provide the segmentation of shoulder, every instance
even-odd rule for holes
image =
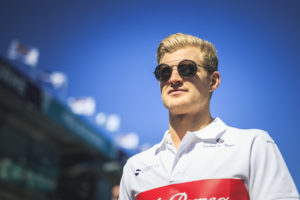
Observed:
[[[215,124],[219,127],[216,130],[222,133],[216,136],[219,137],[221,136],[224,140],[225,138],[228,140],[239,142],[248,141],[253,141],[259,138],[263,138],[267,140],[272,140],[267,131],[259,129],[244,129],[235,127],[228,125],[222,121],[218,116],[215,120]]]
[[[157,144],[142,152],[136,154],[129,158],[126,163],[124,167],[131,171],[134,170],[134,172],[137,168],[137,167],[139,168],[143,166],[146,166],[154,162],[155,158],[156,150],[157,149],[159,144]]]
[[[128,159],[126,163],[123,168],[123,172],[121,181],[120,186],[120,194],[119,199],[125,200],[130,199],[134,199],[136,194],[136,189],[132,189],[138,187],[144,183],[138,182],[136,177],[141,173],[143,173],[143,171],[147,165],[147,163],[152,163],[150,162],[154,160],[155,150],[157,145],[156,145],[147,150],[134,155]]]
[[[227,128],[223,135],[220,137],[224,140],[236,145],[241,148],[244,149],[252,150],[252,148],[262,148],[267,146],[270,144],[275,144],[274,140],[271,137],[267,131],[259,129],[244,129],[228,126],[227,127]],[[255,145],[255,144],[259,144],[260,145]]]
[[[225,136],[242,140],[253,141],[262,139],[263,140],[270,141],[274,142],[267,131],[259,129],[242,129],[228,126],[228,128],[226,131]]]

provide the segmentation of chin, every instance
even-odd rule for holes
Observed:
[[[178,104],[173,103],[175,104],[164,104],[167,109],[168,109],[170,113],[175,114],[179,114],[177,115],[184,114],[188,113],[189,108],[191,107],[186,104],[180,103],[182,104],[176,103]]]

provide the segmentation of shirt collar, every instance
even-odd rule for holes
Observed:
[[[207,126],[202,129],[199,130],[194,132],[187,132],[187,134],[192,134],[197,137],[201,139],[208,140],[213,139],[217,139],[227,130],[228,126],[218,117],[217,117]]]
[[[170,143],[169,137],[170,139],[169,134],[169,130],[165,131],[163,138],[160,143],[157,144],[156,153],[157,153],[161,150],[165,149],[168,143],[169,141]]]
[[[191,132],[188,131],[185,137],[188,135],[192,137],[198,137],[199,139],[206,140],[215,140],[219,138],[227,129],[229,127],[218,117],[217,117],[207,126],[197,131]],[[167,130],[166,132],[165,130],[164,136],[160,143],[157,144],[156,153],[157,153],[161,150],[165,149],[167,144],[171,142],[170,139],[169,134],[169,130]]]

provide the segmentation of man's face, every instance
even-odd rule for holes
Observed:
[[[211,88],[212,82],[210,77],[205,69],[201,67],[197,67],[197,72],[195,76],[191,78],[182,78],[177,71],[177,67],[173,67],[172,75],[168,81],[160,81],[161,94],[162,100],[165,107],[173,114],[186,114],[197,113],[209,108],[210,94],[213,90]],[[167,53],[161,58],[161,63],[165,63],[170,66],[177,65],[181,61],[185,59],[193,60],[196,63],[201,65],[201,54],[200,49],[193,47],[185,47],[187,48],[180,49],[172,53]]]

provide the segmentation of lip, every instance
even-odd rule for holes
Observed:
[[[179,95],[179,94],[187,92],[189,90],[183,89],[172,89],[168,91],[168,94],[173,95]]]

